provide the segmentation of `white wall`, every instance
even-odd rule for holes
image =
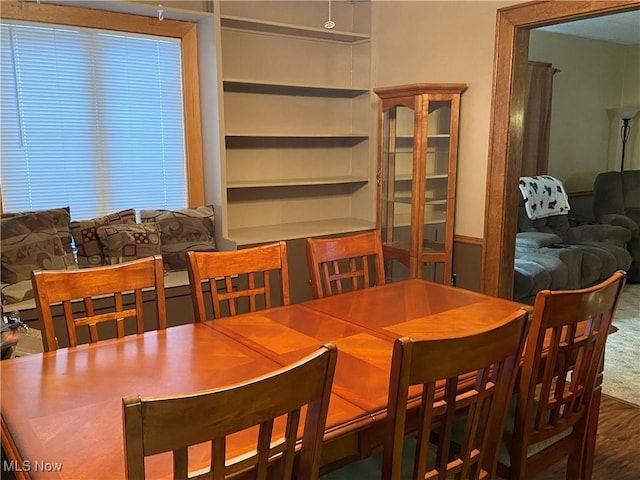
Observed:
[[[622,105],[626,82],[627,96],[638,99],[640,86],[636,77],[634,93],[630,61],[633,52],[631,47],[612,43],[549,32],[531,31],[529,55],[530,60],[550,63],[561,71],[554,76],[549,159],[549,173],[561,179],[569,192],[591,191],[596,174],[603,171],[619,169],[621,141],[619,135],[620,121],[614,116],[612,109]],[[631,150],[638,131],[639,120],[634,126],[634,134],[628,141],[624,167],[628,169],[637,162],[638,148]]]
[[[372,6],[372,41],[373,87],[422,82],[433,83],[466,83],[468,87],[461,100],[460,137],[455,232],[457,236],[483,237],[485,197],[493,78],[496,18],[498,9],[518,2],[476,1],[382,1],[374,0]]]

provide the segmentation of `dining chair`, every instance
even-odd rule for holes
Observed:
[[[529,478],[567,457],[566,478],[571,480],[591,478],[601,394],[602,373],[605,345],[619,296],[625,283],[626,275],[625,271],[618,271],[606,280],[592,287],[575,290],[540,291],[534,304],[532,325],[529,333],[513,410],[507,421],[503,446],[499,461],[499,474],[512,480]]]
[[[31,276],[38,315],[44,326],[47,347],[47,351],[59,349],[58,336],[55,329],[53,307],[57,304],[61,304],[70,348],[79,344],[78,333],[85,334],[82,330],[86,327],[90,344],[99,341],[101,327],[107,327],[115,322],[115,334],[119,339],[125,335],[125,320],[132,319],[130,323],[135,323],[135,332],[140,333],[145,331],[143,291],[150,291],[154,296],[156,326],[158,330],[165,329],[167,324],[163,264],[161,255],[157,255],[118,264],[71,270],[33,270]],[[114,333],[110,330],[110,337]]]
[[[495,478],[497,458],[510,397],[511,398],[529,324],[529,312],[524,309],[513,313],[491,329],[466,336],[435,339],[412,339],[407,337],[396,339],[393,349],[387,411],[382,452],[324,475],[322,480],[375,479],[391,480],[410,479],[474,479]]]
[[[288,265],[286,243],[282,241],[277,243],[232,251],[201,252],[193,251],[187,253],[187,263],[191,294],[196,321],[207,321],[206,291],[208,290],[214,318],[220,318],[223,314],[222,306],[225,301],[231,316],[241,313],[238,303],[239,298],[248,300],[248,310],[253,312],[261,308],[272,308],[272,282],[277,283],[271,277],[279,274],[279,288],[282,304],[287,306],[290,302]],[[224,287],[218,290],[217,281],[223,282]]]
[[[154,398],[142,398],[138,396],[123,397],[123,420],[127,479],[145,479],[145,457],[166,452],[173,452],[173,479],[199,478],[223,479],[246,469],[257,480],[267,479],[267,471],[277,458],[277,475],[268,478],[309,480],[318,478],[321,450],[338,350],[334,344],[328,343],[301,360],[266,375],[237,384],[203,392]],[[259,425],[255,437],[255,451],[227,459],[226,444],[227,436]],[[205,442],[210,442],[210,465],[189,465],[188,447]],[[294,469],[299,423],[304,416],[300,448],[297,454],[298,460]],[[206,470],[203,476],[195,477],[188,474],[195,469],[199,471]],[[273,423],[275,418],[286,416],[286,421]]]
[[[367,288],[373,285],[381,285],[385,284],[384,263],[381,238],[377,230],[353,235],[330,238],[306,238],[306,255],[314,299],[341,293],[345,291]],[[372,265],[374,270],[372,275],[370,271]]]

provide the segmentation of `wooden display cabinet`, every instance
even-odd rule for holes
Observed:
[[[467,86],[463,84],[412,84],[374,89],[379,98],[379,145],[377,179],[378,191],[377,225],[382,235],[387,281],[419,277],[443,283],[453,283],[452,260],[460,98]]]

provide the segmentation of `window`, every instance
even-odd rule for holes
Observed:
[[[75,25],[57,25],[6,19],[4,9],[1,26],[1,108],[2,198],[4,211],[36,210],[70,205],[73,219],[90,218],[128,208],[142,209],[153,208],[179,209],[195,203],[202,204],[202,176],[196,174],[202,158],[197,146],[187,144],[188,130],[199,129],[199,123],[190,122],[191,113],[183,110],[194,95],[192,80],[198,74],[184,67],[185,44],[193,49],[196,43],[182,34],[176,35],[174,26],[169,26],[169,35],[162,35],[169,21],[156,22],[157,29],[149,34],[149,18],[115,14],[122,22],[122,17],[141,19],[142,32],[132,32],[128,21],[128,33],[90,28],[81,20],[87,16],[84,9],[35,4],[36,9],[72,10]],[[187,63],[194,54],[187,51]]]

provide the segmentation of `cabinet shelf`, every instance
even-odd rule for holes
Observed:
[[[413,178],[411,174],[398,174],[394,177],[396,181],[412,181]],[[433,180],[442,179],[446,179],[448,178],[448,174],[438,174],[436,175],[427,175],[425,178],[426,181]]]
[[[431,134],[431,133],[427,135],[428,140],[429,139],[446,139],[450,138],[450,134],[449,133],[445,133]],[[394,138],[403,142],[412,142],[414,138],[412,135],[398,135]]]
[[[263,33],[269,33],[307,38],[329,40],[344,43],[355,43],[369,41],[371,35],[358,33],[335,30],[329,30],[321,28],[290,24],[229,15],[221,15],[221,26],[224,28],[231,28],[251,31]]]
[[[396,194],[394,199],[396,203],[411,204],[412,202],[412,198],[410,193],[406,194]],[[425,199],[424,205],[446,205],[447,202],[446,199],[441,199],[435,200]]]
[[[271,82],[237,79],[223,79],[223,90],[229,92],[267,94],[296,95],[305,96],[336,97],[351,98],[369,93],[368,88],[342,87],[327,85],[293,84],[294,83]]]
[[[286,133],[261,133],[257,132],[251,133],[227,132],[224,137],[231,138],[255,138],[274,139],[278,138],[283,139],[332,139],[336,138],[353,139],[357,139],[364,140],[368,138],[368,133],[296,133],[292,134]]]
[[[252,188],[282,187],[293,186],[322,185],[344,184],[357,183],[368,183],[367,177],[349,176],[341,176],[337,177],[313,178],[273,179],[248,180],[236,181],[227,181],[227,189]]]
[[[228,238],[238,245],[247,245],[284,240],[353,232],[375,229],[375,222],[357,218],[332,218],[334,219],[319,220],[304,222],[286,223],[271,225],[264,225],[253,227],[246,227],[229,229],[229,233]]]

